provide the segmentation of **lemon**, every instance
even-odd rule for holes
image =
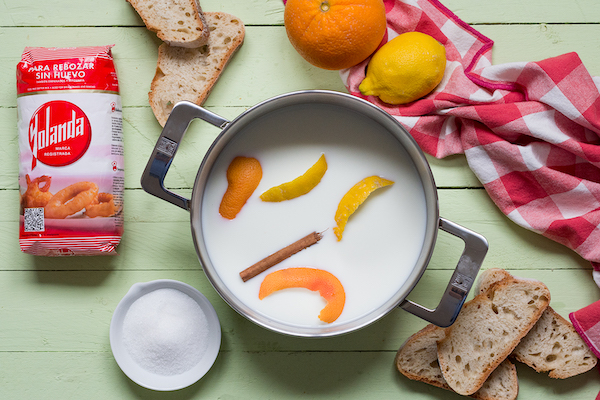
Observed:
[[[385,44],[377,51],[369,62],[366,76],[359,86],[361,93],[365,95],[377,96],[384,102],[390,104],[405,104],[421,98],[431,92],[441,81],[444,75],[446,63],[445,47],[429,35],[419,32],[408,32],[398,36]]]

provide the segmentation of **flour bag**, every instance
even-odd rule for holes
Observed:
[[[17,68],[17,96],[19,160],[20,216],[19,239],[21,250],[29,254],[47,256],[115,254],[123,232],[124,159],[123,154],[122,111],[116,71],[111,51],[112,46],[57,48],[26,47]]]

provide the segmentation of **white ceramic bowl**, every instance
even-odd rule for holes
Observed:
[[[110,325],[110,343],[114,358],[122,371],[133,381],[139,385],[156,391],[173,391],[189,386],[196,382],[206,374],[214,363],[219,352],[221,340],[221,331],[219,319],[213,307],[206,297],[190,285],[174,280],[156,280],[148,282],[134,284],[116,307]],[[153,373],[139,366],[132,358],[123,343],[123,322],[130,307],[138,298],[156,290],[166,288],[175,289],[187,295],[197,302],[206,317],[208,326],[208,346],[201,360],[189,370],[180,374],[166,376]]]

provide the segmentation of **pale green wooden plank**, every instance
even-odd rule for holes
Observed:
[[[206,105],[250,106],[275,95],[295,90],[312,89],[328,89],[345,91],[336,71],[327,71],[311,66],[298,55],[289,43],[283,27],[248,27],[245,42],[226,69],[207,101]],[[155,70],[158,41],[143,28],[29,28],[25,30],[17,28],[0,28],[0,37],[4,37],[5,49],[0,56],[0,73],[7,77],[14,76],[16,65],[25,46],[69,46],[116,43],[114,52],[118,70],[124,106],[148,106],[147,93]],[[493,62],[497,64],[519,61],[536,61],[573,51],[578,52],[592,76],[600,74],[600,55],[596,50],[600,45],[600,24],[591,25],[522,25],[476,26],[481,32],[494,40]],[[0,107],[10,107],[16,104],[16,92],[14,80],[7,79],[0,94]]]
[[[179,269],[200,268],[193,244],[189,221],[184,222],[144,223],[126,223],[125,233],[121,242],[117,249],[118,255],[111,256],[55,258],[37,257],[26,254],[20,252],[18,242],[18,228],[16,223],[3,223],[0,229],[0,235],[7,240],[0,250],[0,254],[4,259],[0,269],[16,270],[61,270],[65,271],[94,270],[111,271],[117,269],[162,270],[166,269],[175,271]]]
[[[222,347],[223,351],[274,351],[278,352],[297,351],[396,351],[409,336],[425,326],[426,322],[398,308],[380,318],[375,315],[373,324],[363,329],[337,337],[309,340],[279,334],[258,326],[238,314],[221,299],[201,271],[181,266],[177,270],[133,271],[101,271],[84,269],[77,271],[38,271],[33,274],[29,271],[0,271],[2,338],[0,345],[0,354],[7,351],[34,352],[56,352],[109,351],[108,329],[113,312],[119,302],[133,284],[158,279],[174,279],[193,285],[208,298],[219,316],[224,337]],[[597,289],[587,270],[559,270],[551,271],[529,270],[509,270],[516,276],[541,280],[549,287],[552,295],[551,306],[567,319],[569,313],[584,307],[597,299]],[[427,307],[435,308],[451,276],[451,271],[428,269],[419,283],[408,298]]]
[[[0,4],[0,26],[28,27],[35,26],[143,26],[143,23],[131,5],[124,0],[105,0],[101,1],[81,0],[74,3],[73,0],[58,0],[50,2],[41,2],[33,0],[24,1],[14,0],[6,0]],[[248,25],[283,24],[283,2],[279,0],[202,0],[200,3],[203,11],[208,12],[222,11],[235,15]]]
[[[0,213],[0,332],[0,398],[90,399],[217,398],[363,398],[459,399],[448,392],[399,377],[391,364],[396,350],[408,336],[425,325],[424,321],[398,309],[361,331],[337,338],[314,340],[291,338],[264,330],[241,317],[223,302],[205,279],[191,240],[188,213],[139,190],[139,177],[160,130],[147,105],[147,93],[154,71],[158,39],[143,27],[139,18],[125,0],[94,2],[59,0],[50,3],[8,0],[0,4],[0,38],[4,44],[0,57],[0,72],[6,77],[0,85],[0,137],[5,145],[0,146],[0,202],[6,205]],[[125,111],[126,177],[126,232],[117,257],[42,258],[19,253],[17,241],[16,145],[14,71],[24,45],[64,46],[114,43]],[[135,385],[121,373],[111,355],[108,343],[108,326],[113,309],[133,282],[167,278],[186,281],[204,292],[216,308],[223,326],[223,351],[207,377],[189,389],[167,394],[149,391]],[[225,11],[239,16],[247,25],[247,40],[209,97],[207,108],[231,119],[246,108],[276,94],[304,88],[344,90],[336,71],[323,71],[306,64],[289,45],[282,24],[281,0],[202,0],[204,11]],[[502,267],[519,276],[541,279],[550,287],[553,307],[564,316],[596,300],[600,294],[591,277],[591,266],[570,250],[514,224],[498,211],[483,190],[441,189],[440,194],[440,215],[485,235],[491,246],[483,268]],[[507,0],[481,5],[471,0],[449,0],[443,3],[486,35],[495,40],[494,63],[537,60],[577,50],[593,76],[600,74],[599,4],[593,0],[580,0],[575,3]],[[520,399],[593,398],[600,388],[596,370],[566,381],[553,380],[519,364]],[[434,307],[462,250],[461,241],[441,232],[429,267],[409,299]],[[194,122],[178,154],[167,182],[170,187],[190,188],[200,159],[219,130]],[[481,187],[460,155],[439,161],[429,157],[437,184],[443,188]],[[584,25],[564,25],[570,21]]]
[[[84,25],[95,26],[142,26],[142,22],[133,9],[125,0],[106,0],[99,2],[88,0],[78,1],[75,8],[72,0],[59,0],[51,2],[8,0],[0,3],[0,26],[80,26]],[[530,1],[502,0],[487,3],[483,6],[477,0],[444,0],[443,4],[467,23],[478,24],[529,23],[598,23],[600,19],[600,5],[594,0],[579,0],[573,3],[556,0],[534,0]],[[283,2],[279,0],[204,0],[200,2],[204,11],[223,11],[235,15],[249,25],[283,24]]]
[[[474,27],[494,41],[493,54],[492,60],[494,64],[500,64],[510,62],[537,61],[571,52],[577,52],[588,70],[592,76],[600,76],[600,55],[597,50],[600,45],[600,38],[599,34],[600,24],[586,25],[566,25],[536,24],[534,25],[482,25]],[[596,14],[596,19],[600,22],[600,14]]]
[[[508,269],[527,269],[531,268],[543,270],[557,268],[589,268],[590,264],[570,249],[540,235],[521,227],[503,215],[484,190],[439,190],[440,214],[441,216],[475,231],[483,235],[489,241],[489,250],[484,264],[487,268],[496,267]],[[438,241],[439,251],[443,253],[452,251],[457,252],[458,239],[452,238],[447,238],[447,233]]]
[[[250,106],[268,98],[289,91],[309,89],[318,89],[345,90],[336,71],[327,71],[311,66],[298,55],[289,42],[283,27],[256,27],[248,26],[244,42],[219,79],[206,103],[207,106],[215,105]],[[5,42],[4,50],[0,57],[0,73],[8,77],[15,76],[16,67],[25,46],[75,46],[116,44],[113,49],[124,107],[135,106],[148,106],[147,94],[156,68],[157,49],[161,42],[155,36],[144,28],[0,28],[0,36]],[[16,91],[15,80],[8,79],[3,83],[0,95],[0,107],[16,106]]]
[[[411,381],[398,374],[393,366],[394,352],[371,352],[349,353],[344,352],[238,353],[222,352],[207,375],[193,386],[174,392],[156,392],[142,388],[131,381],[119,370],[110,353],[49,353],[0,353],[0,365],[8,366],[0,377],[0,397],[10,399],[33,398],[58,399],[87,399],[92,400],[117,399],[261,399],[380,399],[405,398],[413,400],[465,399],[461,396],[420,382]],[[564,381],[551,379],[544,374],[538,374],[519,364],[516,369],[519,377],[519,399],[536,400],[593,399],[600,388],[596,370]]]
[[[429,164],[437,187],[440,188],[481,188],[482,184],[477,178],[468,165],[465,156],[461,154],[446,157],[442,159],[438,159],[430,155],[426,154],[426,158]]]
[[[112,26],[122,25],[127,26],[144,25],[131,5],[124,0],[106,0],[99,2],[91,0],[83,0],[76,3],[67,0],[48,2],[8,0],[0,3],[0,25],[17,27],[46,26],[58,25],[63,26],[79,26],[93,23],[97,26],[105,25]]]
[[[125,184],[127,188],[141,188],[140,181],[144,168],[162,130],[149,107],[131,107],[125,109],[123,117],[125,153]],[[166,186],[177,188],[191,188],[204,155],[221,130],[208,123],[194,120],[187,132],[167,176]],[[18,163],[18,143],[16,125],[16,108],[0,108],[0,135],[6,145],[0,147],[0,157],[3,161],[3,166],[0,170],[0,188],[17,189]],[[460,155],[440,160],[428,156],[436,183],[440,187],[481,187],[480,183],[469,168],[464,157]],[[244,112],[247,107],[230,107],[206,106],[209,110],[231,120]]]
[[[123,239],[118,249],[119,257],[49,258],[40,263],[39,258],[18,253],[18,195],[16,191],[0,191],[0,202],[7,205],[6,212],[0,215],[0,242],[8,244],[0,248],[0,258],[9,261],[0,265],[0,269],[37,270],[43,265],[44,269],[79,270],[83,262],[86,269],[178,269],[171,265],[173,254],[177,254],[178,261],[188,266],[197,264],[190,231],[189,214],[184,210],[150,195],[141,190],[127,190],[125,198],[125,212],[126,224]],[[439,192],[440,215],[485,236],[491,245],[484,264],[486,268],[497,267],[509,269],[589,269],[590,265],[573,251],[542,236],[522,228],[505,217],[491,201],[484,190],[474,190],[446,189]],[[440,231],[431,263],[435,269],[453,269],[463,249],[463,241]],[[180,194],[187,196],[189,191],[182,190]]]
[[[538,23],[598,23],[600,19],[600,3],[594,0],[580,0],[573,2],[565,2],[557,0],[530,0],[526,1],[514,0],[504,0],[487,2],[483,3],[476,0],[443,0],[442,3],[460,18],[471,24],[491,24]]]

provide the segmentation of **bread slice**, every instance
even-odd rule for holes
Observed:
[[[171,0],[167,1],[157,0],[127,0],[134,8],[140,16],[148,29],[157,33],[158,38],[172,46],[178,46],[192,48],[203,46],[208,42],[209,34],[209,30],[203,13],[199,4],[198,0]]]
[[[189,49],[162,44],[159,48],[156,72],[151,84],[151,90],[149,96],[150,105],[159,123],[164,126],[173,107],[179,101],[186,100],[201,106],[204,103],[215,83],[237,49],[242,45],[245,34],[244,24],[235,16],[221,12],[206,12],[205,16],[211,33],[208,42],[205,46],[195,49]]]
[[[443,375],[449,386],[459,394],[470,395],[476,392],[501,362],[505,360],[537,321],[550,302],[550,293],[546,286],[540,282],[506,278],[490,286],[486,292],[479,294],[473,299],[465,304],[453,325],[446,329],[445,338],[438,341],[438,358]]]
[[[430,324],[420,331],[411,336],[398,351],[395,360],[395,364],[398,371],[410,379],[424,382],[448,390],[453,391],[444,378],[437,359],[437,342],[445,337],[445,330],[434,325]],[[508,360],[504,360],[489,377],[481,388],[470,396],[475,399],[486,400],[515,400],[518,394],[518,380],[515,366]]]
[[[504,279],[509,278],[515,278],[509,272],[503,269],[497,268],[492,268],[484,271],[479,275],[477,282],[477,293],[483,293],[489,289],[492,285]]]
[[[550,378],[565,379],[586,372],[594,367],[597,363],[597,358],[576,331],[570,322],[561,316],[549,306],[544,312],[536,324],[521,341],[512,354],[517,360],[533,368],[538,372],[549,372]],[[511,276],[507,271],[500,269],[490,269],[483,272],[480,276],[480,291],[484,291],[495,282]]]
[[[526,364],[539,372],[549,372],[550,378],[565,379],[589,371],[597,364],[597,358],[592,352],[570,323],[552,309],[548,307],[531,331],[523,338],[512,354],[517,360]]]
[[[398,371],[411,380],[415,380],[427,383],[448,390],[452,390],[445,380],[439,365],[437,355],[437,342],[445,337],[445,330],[430,323],[423,329],[409,337],[405,343],[401,346],[396,355],[395,360],[395,364]]]

